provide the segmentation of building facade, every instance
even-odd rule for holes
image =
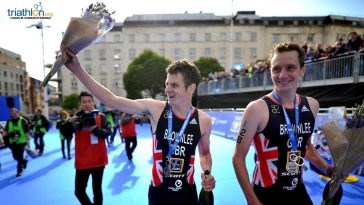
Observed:
[[[80,52],[79,58],[84,69],[100,83],[107,87],[117,95],[126,96],[122,78],[123,74],[131,61],[145,50],[149,49],[171,60],[186,59],[192,62],[203,56],[215,57],[228,72],[236,64],[247,64],[265,59],[273,46],[279,42],[290,41],[303,45],[306,43],[310,46],[314,46],[319,43],[324,47],[332,45],[340,38],[346,41],[349,33],[355,31],[360,34],[364,34],[364,19],[355,17],[328,15],[330,16],[288,17],[263,17],[256,15],[254,11],[240,11],[234,16],[217,16],[211,13],[156,14],[148,15],[135,15],[126,18],[123,23],[116,23],[113,29],[99,42]],[[66,69],[62,69],[61,75],[62,85],[62,94],[67,95],[87,89]]]

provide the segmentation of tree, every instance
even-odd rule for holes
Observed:
[[[141,92],[144,91],[153,98],[154,98],[159,94],[163,93],[166,73],[165,71],[166,67],[170,64],[170,61],[163,57],[162,57],[150,50],[146,50],[132,61],[129,65],[127,69],[123,76],[124,87],[127,93],[127,98],[134,99],[142,98]]]
[[[225,71],[225,70],[220,64],[216,58],[208,57],[201,57],[196,61],[194,61],[194,64],[199,68],[201,75],[202,78],[206,78],[208,77],[210,73],[220,72],[221,71]]]
[[[64,98],[61,104],[61,107],[68,110],[71,110],[79,108],[79,95],[77,94],[71,94],[69,95],[64,97]]]

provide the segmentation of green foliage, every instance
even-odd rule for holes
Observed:
[[[158,94],[162,94],[164,91],[164,86],[166,75],[165,69],[170,63],[170,61],[162,57],[150,50],[146,50],[132,61],[129,65],[126,73],[124,73],[123,79],[124,83],[124,87],[127,93],[127,98],[133,99],[137,99],[142,98],[141,92],[144,91],[154,99]]]
[[[79,95],[77,94],[70,94],[72,95],[65,96],[61,104],[61,106],[62,108],[67,110],[71,110],[79,108]]]
[[[225,70],[220,64],[216,58],[210,57],[201,57],[196,61],[194,61],[194,64],[199,68],[201,75],[202,78],[208,77],[209,74],[212,73],[223,71]]]

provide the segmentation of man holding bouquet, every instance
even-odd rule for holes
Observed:
[[[270,58],[270,68],[271,76],[274,87],[272,92],[255,101],[250,102],[245,111],[241,121],[240,130],[237,137],[237,142],[233,158],[233,163],[237,178],[249,204],[300,204],[304,205],[313,204],[307,192],[303,182],[302,175],[304,162],[303,158],[305,158],[323,170],[330,176],[332,172],[332,167],[327,164],[321,157],[310,142],[310,138],[314,128],[315,120],[319,107],[318,101],[313,98],[300,95],[296,93],[300,78],[304,76],[306,68],[304,64],[305,53],[297,44],[291,43],[282,43],[273,48]],[[256,165],[253,177],[253,182],[251,185],[246,165],[246,157],[252,142],[256,150]]]
[[[209,139],[211,130],[211,119],[206,113],[192,106],[192,97],[196,90],[200,80],[200,74],[198,68],[194,65],[183,60],[177,61],[168,66],[165,92],[169,101],[162,101],[151,99],[141,99],[133,100],[116,96],[107,89],[97,82],[81,67],[77,57],[68,51],[67,53],[70,58],[65,64],[98,99],[107,106],[117,109],[125,113],[133,114],[137,114],[141,113],[149,115],[153,132],[153,159],[152,178],[148,196],[150,205],[168,205],[172,204],[179,205],[197,205],[198,203],[196,187],[194,181],[194,168],[195,150],[198,145],[202,171],[209,170],[211,173],[212,163],[210,151]],[[211,175],[205,176],[202,172],[202,187],[207,191],[211,191],[215,186],[215,178]]]

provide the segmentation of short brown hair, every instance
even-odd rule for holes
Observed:
[[[268,61],[270,65],[271,61],[271,60],[274,55],[279,53],[291,51],[297,51],[298,55],[298,58],[301,69],[304,65],[305,59],[305,53],[304,51],[298,44],[290,42],[284,42],[282,43],[281,43],[272,48],[271,53],[269,56]]]
[[[195,65],[192,63],[190,63],[185,60],[178,60],[173,62],[167,67],[166,72],[169,74],[175,75],[179,73],[183,76],[183,78],[185,85],[186,88],[195,82],[197,90],[197,88],[201,79],[200,71],[199,70],[196,65]]]

